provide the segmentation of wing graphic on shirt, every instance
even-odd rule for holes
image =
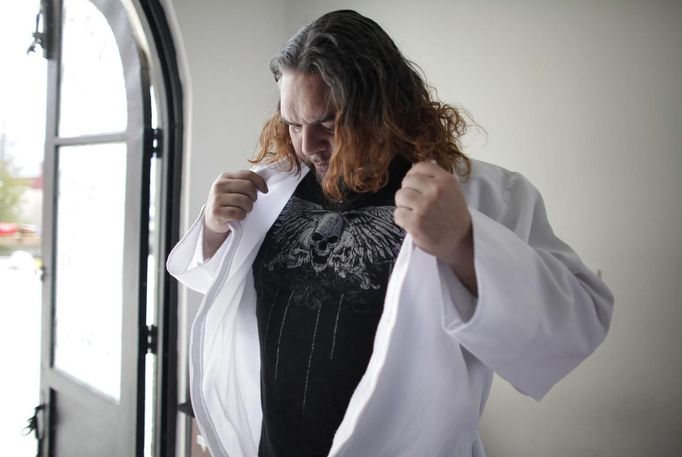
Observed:
[[[273,227],[272,244],[276,252],[265,265],[271,272],[277,265],[290,269],[299,267],[305,263],[309,263],[317,274],[331,268],[340,278],[357,280],[361,289],[380,288],[380,284],[374,284],[371,277],[371,271],[375,265],[394,261],[400,249],[404,236],[404,231],[393,222],[394,206],[370,206],[353,210],[336,212],[324,210],[320,205],[303,200],[297,197],[292,197]]]

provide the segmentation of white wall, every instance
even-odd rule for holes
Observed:
[[[220,172],[249,166],[245,159],[254,152],[260,125],[272,111],[277,99],[277,93],[269,68],[269,60],[279,51],[286,36],[283,21],[283,3],[274,1],[204,0],[197,2],[185,0],[168,0],[172,5],[178,28],[177,32],[185,62],[183,70],[188,111],[188,144],[185,153],[187,207],[192,217],[204,202],[211,183]]]
[[[276,1],[252,0],[246,2],[238,0],[162,0],[174,34],[184,92],[186,132],[183,171],[183,232],[193,221],[205,201],[210,185],[221,172],[249,167],[247,160],[254,152],[260,125],[272,111],[277,99],[277,93],[269,69],[269,60],[281,47],[286,38],[283,19],[284,4]],[[180,371],[187,372],[188,327],[200,305],[201,296],[183,288],[180,295],[179,324]],[[186,378],[181,376],[179,383],[179,401],[188,401]],[[183,439],[186,424],[179,419],[178,450],[186,448]]]
[[[484,442],[490,457],[682,456],[682,336],[682,202],[682,1],[477,1],[299,0],[260,2],[172,0],[191,81],[185,85],[192,102],[185,189],[187,214],[195,214],[218,170],[241,168],[254,149],[260,124],[270,110],[276,95],[267,66],[270,58],[301,25],[329,10],[350,7],[377,20],[392,35],[405,54],[421,66],[443,100],[465,107],[488,132],[488,138],[475,134],[467,142],[471,155],[524,173],[543,193],[555,231],[578,251],[589,266],[601,270],[617,299],[611,333],[597,353],[559,384],[540,404],[528,399],[497,379],[483,421]]]

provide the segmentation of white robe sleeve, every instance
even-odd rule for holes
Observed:
[[[547,393],[550,387],[572,370],[602,342],[609,327],[614,299],[604,283],[584,265],[570,247],[555,236],[548,222],[543,201],[538,191],[521,175],[509,173],[505,190],[500,192],[500,204],[494,205],[500,213],[490,216],[470,207],[473,222],[475,266],[479,297],[473,298],[448,268],[439,268],[446,288],[446,307],[443,312],[444,330],[476,357],[523,393],[539,400]]]
[[[211,258],[204,261],[202,244],[203,236],[203,209],[189,230],[172,250],[167,261],[167,271],[184,285],[202,294],[206,294],[216,277],[225,254],[233,238],[229,235],[225,241]]]

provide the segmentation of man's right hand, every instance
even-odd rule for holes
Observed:
[[[253,203],[257,200],[257,192],[268,193],[267,184],[261,176],[251,171],[242,170],[242,171],[222,173],[211,186],[204,212],[204,232],[203,247],[204,259],[212,257],[229,234],[229,222],[243,220],[253,207]]]

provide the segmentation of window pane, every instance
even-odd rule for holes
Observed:
[[[114,144],[62,147],[59,152],[55,284],[55,366],[118,400],[120,393],[124,235],[126,179],[126,145]]]
[[[63,38],[61,79],[59,136],[66,137],[93,134],[120,132],[126,130],[127,116],[127,108],[124,75],[118,48],[112,31],[104,17],[89,0],[65,0],[64,5]]]

